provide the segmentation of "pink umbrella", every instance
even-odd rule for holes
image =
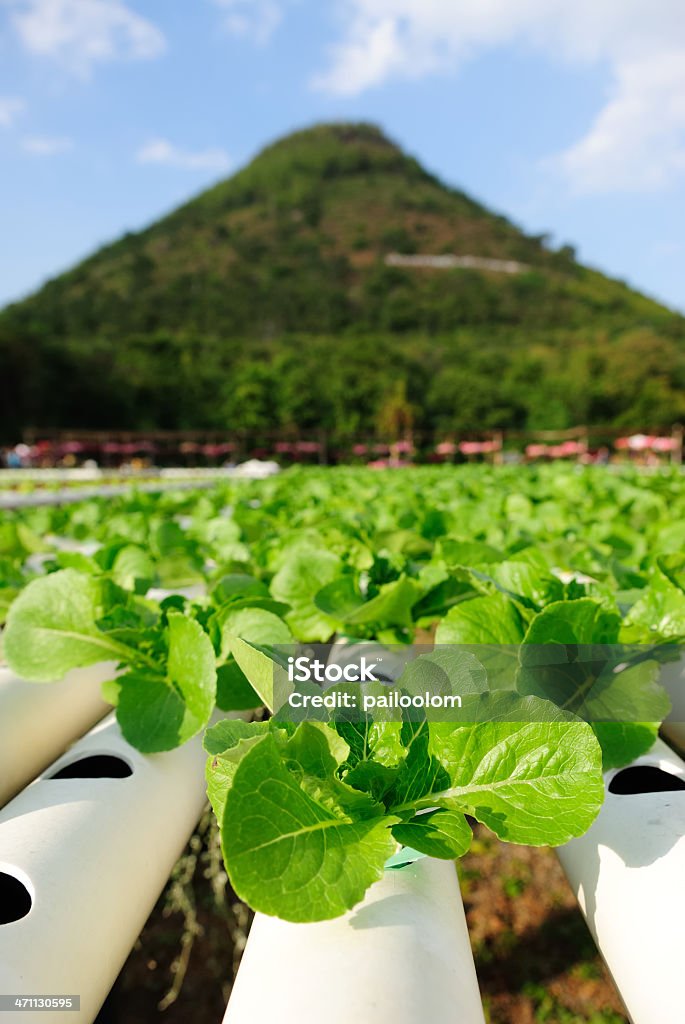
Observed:
[[[678,447],[679,442],[675,438],[669,437],[655,437],[651,447],[654,452],[664,453],[676,450]]]

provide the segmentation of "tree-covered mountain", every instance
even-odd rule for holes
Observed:
[[[251,164],[141,232],[128,234],[0,314],[0,435],[9,438],[24,427],[204,428],[300,431],[323,427],[337,437],[391,433],[403,422],[433,433],[504,426],[555,428],[588,421],[643,426],[685,418],[685,320],[634,290],[578,263],[568,245],[557,251],[428,173],[371,125],[334,123],[299,132],[269,146]],[[459,266],[436,268],[388,265],[392,253],[517,261],[518,272]]]

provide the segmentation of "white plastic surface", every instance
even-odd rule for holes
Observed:
[[[681,658],[679,661],[662,665],[660,680],[668,692],[671,700],[672,709],[668,717],[662,726],[662,733],[681,750],[685,752],[685,658]]]
[[[108,662],[70,672],[61,682],[49,684],[36,684],[27,682],[17,677],[8,668],[0,668],[0,807],[64,751],[69,744],[82,735],[111,709],[100,697],[100,684],[114,676],[116,663]]]
[[[485,1024],[455,867],[453,863],[425,858],[400,869],[387,870],[383,878],[370,889],[364,902],[339,919],[311,924],[293,924],[259,914],[255,917],[223,1024],[253,1024],[276,1021],[280,1024],[369,1024]]]
[[[685,968],[683,964],[682,922],[685,916],[685,791],[617,795],[608,791],[609,784],[617,772],[607,773],[607,794],[604,806],[589,832],[556,851],[599,948],[610,970],[634,1024],[674,1024],[685,1019]],[[652,751],[633,764],[656,766],[685,780],[685,763],[659,740]]]
[[[0,470],[0,510],[42,506],[56,506],[76,503],[94,498],[103,498],[128,495],[135,490],[144,493],[155,493],[171,490],[197,490],[214,488],[221,480],[234,478],[252,480],[259,480],[278,473],[281,467],[276,462],[251,459],[235,467],[214,469],[192,468],[163,469],[153,473],[143,473],[144,480],[136,480],[134,475],[103,471],[104,477],[119,476],[126,482],[119,484],[102,484],[98,486],[70,488],[54,491],[36,491],[27,493],[2,489],[3,483],[11,484],[19,480],[39,480],[62,479],[49,475],[52,471],[19,471],[21,476],[12,476],[12,471]],[[150,479],[151,475],[158,479]],[[92,479],[88,476],[82,479]]]
[[[111,706],[102,700],[100,688],[102,683],[113,678],[116,673],[117,662],[105,662],[73,671],[58,683],[37,684],[24,681],[6,668],[0,667],[0,807],[32,780],[73,742],[111,711]],[[176,592],[192,599],[202,597],[206,588],[201,584],[176,590],[153,588],[146,593],[149,598],[160,601]],[[90,552],[86,545],[61,538],[52,538],[62,549]]]
[[[199,736],[172,752],[146,757],[126,744],[113,718],[100,724],[47,771],[46,776],[83,755],[102,754],[121,756],[134,770],[129,778],[51,779],[40,777],[0,812],[0,871],[28,880],[35,896],[28,916],[0,927],[0,994],[81,994],[81,1014],[53,1011],[48,1015],[52,1024],[92,1023],[163,888],[205,805],[204,754]],[[21,1024],[45,1024],[45,1013],[21,1012]]]
[[[18,492],[0,492],[0,510],[9,510],[23,508],[74,504],[97,498],[108,498],[131,495],[135,491],[142,493],[159,493],[170,490],[197,490],[213,488],[216,481],[198,481],[190,483],[185,481],[175,482],[165,482],[103,485],[95,487],[83,487],[51,491],[38,491],[30,493]]]

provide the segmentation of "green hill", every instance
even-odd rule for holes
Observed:
[[[324,426],[334,437],[392,433],[403,420],[428,433],[501,426],[561,427],[576,423],[665,424],[685,416],[685,320],[626,286],[577,263],[569,246],[557,251],[428,173],[371,125],[334,123],[296,133],[266,148],[250,165],[139,233],[127,234],[0,315],[0,434],[9,437],[25,426],[201,428],[307,431]],[[390,255],[476,257],[476,266],[388,266]],[[514,274],[478,262],[493,259],[520,263]]]

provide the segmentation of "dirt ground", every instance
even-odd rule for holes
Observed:
[[[460,861],[460,875],[469,929],[488,1024],[628,1024],[620,1000],[600,959],[553,852],[502,844],[482,826],[476,826],[472,851]],[[220,1024],[252,917],[227,886],[213,825],[208,814],[190,844],[119,977],[95,1024]]]
[[[460,861],[460,877],[471,941],[488,1022],[501,1024],[628,1024],[619,996],[598,953],[553,851],[503,844],[482,826],[476,826],[472,850]]]

